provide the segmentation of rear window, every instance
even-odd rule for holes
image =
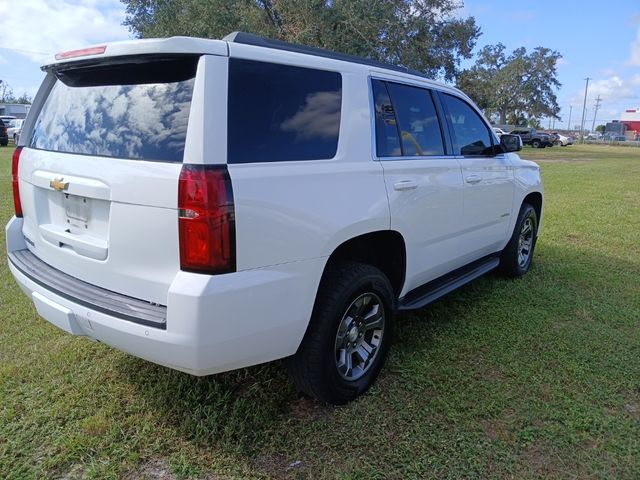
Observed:
[[[58,71],[56,81],[36,121],[30,143],[30,147],[43,150],[67,153],[153,161],[182,162],[198,57],[190,56],[177,58],[137,59],[122,63],[107,65],[96,65]]]
[[[336,72],[231,58],[229,69],[228,130],[228,163],[244,163],[331,159],[336,155],[339,134],[342,96],[342,76]]]

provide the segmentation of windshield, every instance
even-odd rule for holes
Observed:
[[[30,142],[30,147],[50,151],[142,160],[181,162],[183,157],[197,58],[190,57],[181,59],[168,59],[127,64],[96,66],[58,72],[56,81],[36,121]]]

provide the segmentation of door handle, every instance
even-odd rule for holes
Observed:
[[[474,174],[467,177],[466,178],[466,182],[470,184],[476,184],[482,181],[482,177]]]
[[[400,181],[395,183],[393,188],[397,191],[403,191],[416,189],[418,185],[416,181],[410,180],[403,180],[405,181]]]

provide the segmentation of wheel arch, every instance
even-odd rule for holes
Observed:
[[[534,209],[536,213],[538,223],[542,222],[541,221],[542,213],[543,197],[541,192],[534,191],[527,194],[523,199],[522,204],[527,203],[531,205]]]
[[[334,249],[329,257],[325,266],[325,272],[330,263],[342,260],[359,262],[371,265],[379,269],[386,275],[390,282],[395,296],[399,295],[405,282],[406,266],[406,246],[403,236],[395,230],[382,230],[367,233],[356,236],[344,241]]]

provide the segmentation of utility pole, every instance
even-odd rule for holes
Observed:
[[[584,80],[586,80],[586,85],[584,98],[581,124],[581,128],[580,133],[581,143],[584,143],[584,128],[586,109],[586,104],[588,91],[589,81],[592,79],[588,77]]]
[[[599,94],[594,105],[595,106],[595,110],[593,120],[592,127],[591,131],[593,132],[595,128],[595,124],[597,116],[597,114],[601,104],[601,97]]]
[[[570,111],[568,123],[568,130],[571,131],[573,130],[571,126],[571,124],[572,110],[573,106],[570,106]]]

